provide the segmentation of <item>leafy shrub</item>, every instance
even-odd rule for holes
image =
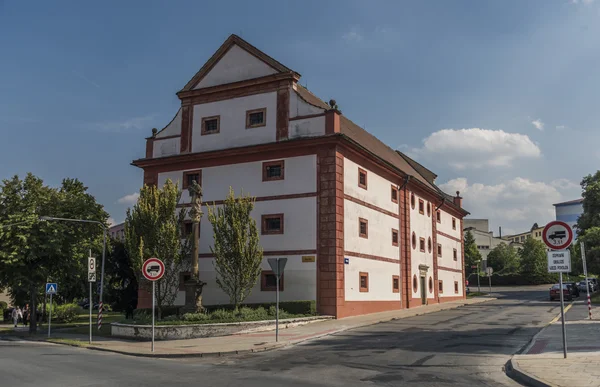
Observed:
[[[135,323],[139,323],[144,324],[152,321],[152,314],[145,309],[139,309],[134,311],[133,318],[133,322]]]
[[[71,322],[75,320],[80,311],[80,307],[76,304],[66,304],[55,307],[53,314],[56,316],[56,320],[65,323]]]
[[[162,321],[178,321],[180,320],[178,316],[174,315],[170,315],[172,316],[168,316],[162,319]]]
[[[180,311],[181,306],[167,306],[169,307],[164,307],[162,311],[162,317],[163,319],[169,316],[176,315],[174,316],[178,316],[181,314]],[[150,308],[139,308],[134,311],[134,317],[137,311],[138,312],[142,312],[142,311],[146,313],[151,317],[152,309]],[[158,313],[158,308],[155,308],[155,314],[157,317]]]
[[[269,313],[263,306],[253,309],[248,307],[244,307],[240,308],[236,317],[242,320],[253,321],[264,320],[269,319]]]
[[[288,301],[280,302],[280,313],[283,309],[290,314],[297,315],[316,315],[316,302],[313,300],[308,300],[304,301]],[[269,303],[245,304],[241,308],[247,307],[253,309],[263,308],[269,310],[271,306],[275,307],[275,302]],[[221,305],[214,305],[205,307],[210,311],[215,311],[220,309],[232,311],[234,310],[234,306],[229,304],[225,304]]]
[[[4,310],[8,308],[8,304],[4,301],[0,301],[0,309]]]
[[[205,321],[210,319],[210,315],[203,313],[187,313],[182,316],[182,320],[185,321]]]
[[[210,319],[213,320],[230,320],[234,319],[234,315],[232,311],[229,311],[222,309],[214,311],[210,314]]]

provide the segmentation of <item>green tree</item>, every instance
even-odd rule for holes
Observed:
[[[487,266],[493,268],[495,273],[515,273],[519,271],[519,257],[516,250],[512,246],[502,243],[493,249],[492,249],[488,255],[487,260]]]
[[[584,242],[585,246],[588,272],[596,273],[600,273],[600,170],[593,175],[589,175],[583,178],[581,183],[583,202],[583,212],[577,222],[578,235],[577,246],[574,246],[572,250],[576,250],[572,256],[572,262],[577,260],[581,256],[579,242]]]
[[[59,188],[52,188],[45,185],[41,179],[29,173],[22,181],[18,176],[3,181],[0,187],[0,225],[19,224],[11,227],[0,228],[0,287],[10,289],[11,298],[20,305],[27,301],[30,305],[31,310],[36,310],[38,304],[43,298],[44,282],[54,281],[59,283],[59,299],[67,299],[82,295],[76,289],[86,283],[84,279],[88,249],[99,252],[102,238],[102,229],[95,225],[76,223],[39,221],[39,216],[49,216],[79,219],[88,219],[106,222],[108,215],[89,193],[83,183],[75,179],[65,179]],[[30,331],[35,332],[37,327],[36,314],[32,312]]]
[[[240,195],[237,199],[231,186],[229,193],[223,206],[218,207],[214,205],[208,208],[208,218],[212,225],[214,234],[214,246],[209,246],[215,257],[214,265],[217,275],[217,285],[229,296],[231,304],[235,305],[236,311],[239,306],[250,294],[260,275],[263,256],[263,251],[259,243],[259,236],[256,222],[251,216],[255,201],[254,197]]]
[[[543,278],[548,276],[547,265],[547,252],[546,247],[543,242],[529,237],[525,242],[522,249],[519,252],[519,256],[521,260],[521,272],[522,274],[536,278]]]
[[[471,273],[477,271],[477,269],[472,269],[472,266],[477,266],[479,261],[481,261],[482,257],[479,251],[478,251],[474,236],[469,229],[464,235],[464,254],[465,262],[464,262],[467,273]]]
[[[127,210],[125,225],[125,246],[133,269],[138,279],[138,285],[147,291],[151,290],[151,283],[142,276],[141,269],[143,262],[149,258],[154,257],[161,259],[165,265],[165,273],[162,279],[156,281],[156,301],[158,317],[161,320],[164,307],[173,305],[177,295],[180,273],[188,269],[190,265],[189,237],[182,244],[182,231],[187,211],[183,209],[177,211],[177,205],[181,196],[181,192],[171,180],[167,180],[163,187],[145,186],[141,188],[138,201],[132,208]]]
[[[107,255],[106,260],[105,280],[106,288],[105,290],[106,300],[115,310],[126,310],[129,308],[135,309],[137,303],[138,291],[138,284],[136,274],[131,264],[131,261],[127,253],[124,242],[119,240],[111,239],[110,244],[110,250]]]

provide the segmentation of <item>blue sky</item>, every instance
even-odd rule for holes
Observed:
[[[0,179],[32,172],[54,186],[64,177],[80,177],[116,221],[122,221],[131,196],[141,185],[143,173],[128,163],[144,155],[144,137],[169,122],[180,104],[176,94],[231,33],[235,33],[302,75],[301,82],[324,100],[335,98],[343,113],[391,146],[407,152],[440,175],[437,182],[450,192],[460,189],[473,216],[490,218],[493,226],[517,232],[552,219],[552,202],[578,198],[581,177],[598,169],[600,158],[600,111],[597,107],[600,83],[600,1],[587,0],[443,1],[307,1],[301,2],[249,1],[151,1],[57,2],[0,0]]]

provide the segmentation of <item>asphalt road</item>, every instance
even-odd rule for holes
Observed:
[[[437,386],[513,386],[518,385],[503,374],[502,367],[511,355],[523,349],[532,337],[549,321],[559,313],[559,303],[548,301],[547,286],[521,292],[500,290],[496,301],[389,322],[344,332],[281,350],[252,355],[207,359],[185,359],[171,360],[138,358],[49,344],[0,341],[0,377],[4,386],[174,386],[188,384],[205,386],[291,386],[396,386],[417,385],[421,387]]]

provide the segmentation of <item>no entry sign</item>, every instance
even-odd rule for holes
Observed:
[[[150,281],[154,281],[158,280],[163,277],[165,271],[165,267],[163,262],[157,258],[150,258],[145,261],[142,267],[142,272],[145,278]]]
[[[544,243],[551,249],[556,250],[562,250],[567,248],[571,245],[573,238],[573,231],[569,225],[561,221],[554,221],[547,224],[544,229],[542,235]]]

